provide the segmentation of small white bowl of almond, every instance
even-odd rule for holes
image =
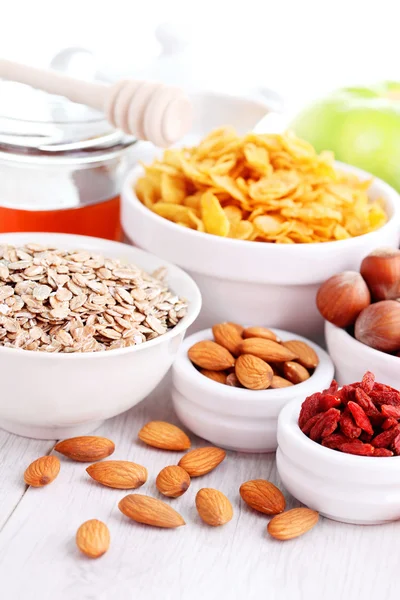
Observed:
[[[277,447],[277,420],[281,409],[293,398],[303,398],[324,386],[329,386],[334,374],[333,364],[327,353],[317,345],[303,337],[283,330],[260,327],[245,328],[233,323],[221,323],[190,336],[183,342],[173,367],[173,380],[172,397],[175,410],[182,423],[197,435],[215,444],[231,450],[247,452],[274,452]]]

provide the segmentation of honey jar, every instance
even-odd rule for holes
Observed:
[[[136,139],[112,128],[102,115],[85,106],[73,103],[61,97],[53,96],[20,84],[0,81],[0,233],[29,231],[73,233],[117,240],[122,239],[120,220],[120,183],[127,169],[134,162],[133,149],[136,143]]]

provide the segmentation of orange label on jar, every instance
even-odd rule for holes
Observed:
[[[120,221],[120,197],[118,196],[104,202],[83,207],[49,211],[31,211],[0,207],[0,233],[17,232],[52,232],[91,236],[118,241],[122,241],[122,231]]]

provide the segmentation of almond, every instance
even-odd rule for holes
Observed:
[[[97,482],[105,486],[117,489],[136,489],[146,482],[148,475],[147,468],[133,462],[120,460],[112,460],[110,461],[104,461],[90,465],[86,470],[89,475]]]
[[[279,540],[287,540],[295,538],[302,535],[314,527],[318,521],[319,517],[319,513],[307,508],[295,508],[274,517],[272,519],[269,523],[267,529],[268,533],[273,537]]]
[[[254,390],[261,390],[266,389],[270,386],[273,376],[273,372],[270,366],[266,362],[259,358],[250,354],[242,354],[237,360],[235,364],[235,373],[240,383],[246,388]]]
[[[227,376],[225,372],[223,371],[214,371],[205,369],[201,369],[200,371],[202,375],[203,375],[219,383],[226,384],[226,380]]]
[[[151,421],[144,426],[139,432],[138,436],[141,441],[153,447],[166,450],[179,451],[190,449],[191,442],[188,436],[178,427],[170,423],[162,421]]]
[[[253,509],[266,514],[277,514],[284,511],[286,504],[285,498],[280,490],[272,483],[266,480],[260,479],[246,481],[240,487],[240,495],[245,502]]]
[[[249,327],[243,331],[242,335],[245,339],[254,337],[272,340],[278,342],[279,340],[278,336],[275,333],[268,329],[263,327]]]
[[[215,489],[209,488],[203,488],[198,491],[195,499],[197,511],[204,522],[212,526],[218,526],[223,525],[231,520],[233,516],[233,509],[231,504],[227,497],[221,492]]]
[[[268,363],[272,369],[275,376],[281,376],[282,364],[283,363],[275,363],[269,362],[271,363]]]
[[[286,347],[276,342],[276,341],[253,337],[243,340],[240,346],[240,354],[251,354],[258,357],[267,362],[284,362],[296,359],[296,355]]]
[[[76,543],[80,551],[90,558],[97,558],[103,555],[108,549],[110,545],[110,533],[108,527],[102,522],[96,519],[92,519],[85,522],[80,526],[76,534]]]
[[[299,340],[290,340],[283,342],[283,345],[295,354],[297,355],[297,362],[307,369],[314,369],[318,366],[319,362],[319,358],[316,352],[307,344]]]
[[[208,340],[204,340],[193,345],[188,352],[189,359],[197,366],[201,368],[217,371],[221,371],[234,366],[234,358],[230,352],[225,348],[213,341]]]
[[[235,327],[236,331],[238,332],[241,337],[245,328],[241,325],[233,322],[228,322],[228,324],[234,327]]]
[[[192,477],[198,477],[210,472],[220,464],[226,458],[226,452],[220,448],[214,447],[203,447],[190,451],[181,458],[178,464],[181,467]]]
[[[189,487],[191,482],[189,474],[181,467],[177,465],[172,465],[166,467],[161,470],[156,479],[156,486],[160,493],[168,497],[176,498],[184,494]]]
[[[173,528],[185,525],[185,521],[178,512],[161,500],[148,496],[136,494],[129,494],[122,499],[118,505],[119,510],[125,515],[135,521],[140,523],[163,528]]]
[[[115,444],[110,440],[106,438],[95,436],[80,436],[78,437],[70,438],[57,443],[54,449],[65,456],[75,461],[84,462],[91,462],[100,460],[106,458],[114,452],[115,448]]]
[[[285,362],[283,369],[284,377],[294,384],[300,383],[308,379],[310,376],[309,372],[301,365],[295,362],[288,361],[290,362]]]
[[[243,387],[237,377],[235,373],[231,373],[227,375],[226,381],[226,385],[234,387],[239,387],[239,388]]]
[[[293,383],[282,377],[277,375],[274,375],[270,386],[271,389],[278,389],[288,387],[293,385]]]
[[[242,341],[242,337],[235,326],[229,323],[222,323],[220,324],[214,325],[212,329],[214,337],[216,343],[222,346],[228,350],[232,355],[237,356],[239,352],[239,347]]]
[[[25,471],[24,476],[24,480],[26,484],[35,487],[42,487],[52,482],[58,476],[60,469],[60,460],[54,456],[50,455],[48,456],[44,456],[37,459],[30,464]]]

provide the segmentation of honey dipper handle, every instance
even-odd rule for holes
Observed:
[[[177,142],[189,129],[191,122],[191,103],[182,90],[157,83],[132,80],[122,80],[111,86],[100,82],[89,82],[63,75],[55,71],[37,68],[6,60],[0,59],[0,78],[16,81],[50,93],[63,96],[74,102],[87,105],[105,114],[112,125],[140,139],[150,141],[159,146],[165,147]]]
[[[77,103],[86,104],[100,111],[103,110],[104,101],[108,86],[104,84],[88,82],[59,74],[58,72],[46,69],[41,69],[2,59],[0,59],[0,77],[6,79],[29,85],[34,88],[40,89],[49,93],[64,96],[70,100]]]

